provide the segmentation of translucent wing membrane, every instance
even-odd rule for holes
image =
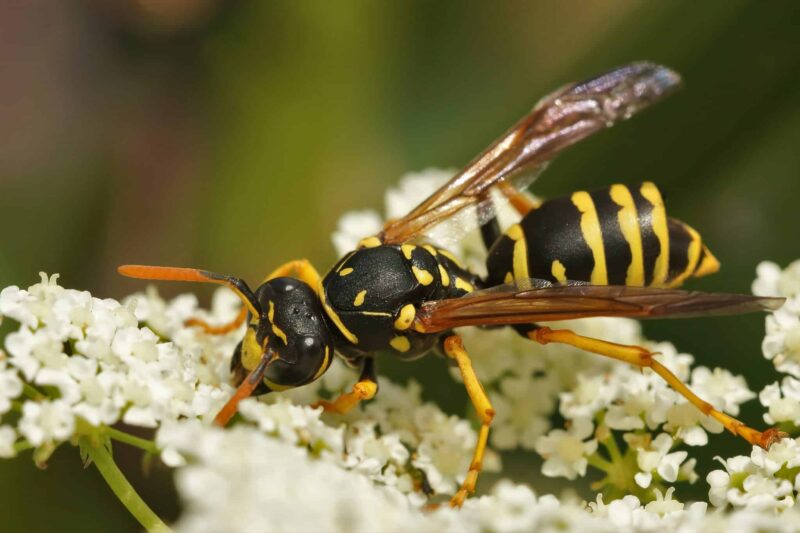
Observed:
[[[403,218],[387,224],[379,238],[386,243],[400,243],[412,240],[443,220],[462,212],[469,207],[479,207],[487,201],[490,189],[502,185],[511,185],[519,191],[527,187],[550,160],[567,147],[601,130],[628,118],[674,91],[680,84],[680,76],[666,67],[644,62],[624,66],[582,83],[568,85],[541,100],[533,110],[438,190]],[[479,208],[473,222],[460,225],[465,232],[481,222],[480,216],[492,212]]]
[[[529,280],[528,282],[499,286],[460,298],[425,302],[417,314],[416,323],[423,331],[433,333],[457,327],[475,325],[512,325],[600,316],[642,318],[681,318],[708,315],[722,315],[774,310],[783,305],[784,299],[734,294],[714,293],[641,287],[590,285],[581,283],[553,285],[543,280]]]

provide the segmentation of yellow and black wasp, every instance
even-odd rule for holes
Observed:
[[[233,355],[231,368],[238,389],[215,419],[222,426],[235,414],[239,400],[248,396],[295,387],[315,381],[328,369],[335,353],[360,369],[359,382],[333,402],[319,402],[326,410],[344,413],[377,394],[376,354],[384,351],[405,360],[414,359],[437,347],[458,366],[482,427],[467,476],[450,504],[457,507],[474,491],[495,412],[472,367],[469,356],[454,328],[465,326],[512,326],[523,336],[541,344],[563,343],[655,371],[696,407],[751,443],[766,447],[781,435],[776,430],[758,431],[717,410],[694,394],[644,347],[620,345],[542,326],[541,322],[599,316],[650,318],[739,313],[777,309],[783,299],[683,291],[674,288],[690,277],[714,273],[720,266],[694,229],[667,216],[661,195],[655,184],[615,185],[592,192],[580,191],[536,205],[522,192],[536,174],[563,149],[632,115],[667,96],[680,85],[680,76],[663,66],[643,62],[626,65],[584,82],[569,85],[542,99],[535,108],[454,177],[404,217],[387,223],[382,232],[362,240],[357,248],[340,259],[323,278],[307,260],[294,260],[276,269],[254,292],[240,279],[196,269],[125,265],[118,272],[134,278],[218,283],[234,289],[244,304],[239,316],[229,326],[213,327],[196,319],[190,322],[212,333],[230,332],[247,321],[246,334]],[[469,272],[451,252],[425,240],[426,232],[441,221],[468,212],[479,226],[488,252],[486,279]],[[505,198],[519,213],[522,219],[502,232],[494,215],[496,198]]]

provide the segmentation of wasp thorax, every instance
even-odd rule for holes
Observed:
[[[403,357],[415,357],[430,348],[430,341],[411,329],[416,306],[442,292],[441,279],[438,262],[432,253],[424,248],[412,245],[394,246],[380,245],[361,248],[344,257],[325,278],[322,283],[325,301],[325,310],[330,320],[346,342],[336,343],[339,351],[348,355],[358,355],[386,349],[392,350]]]

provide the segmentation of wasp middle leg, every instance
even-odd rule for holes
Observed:
[[[445,339],[443,347],[446,355],[454,360],[457,364],[466,388],[467,392],[481,422],[481,426],[473,456],[467,475],[459,490],[450,500],[451,507],[461,507],[467,496],[475,491],[478,476],[481,470],[488,439],[489,431],[495,412],[474,370],[469,356],[463,346],[463,342],[459,336],[453,335]]]
[[[759,446],[766,449],[785,434],[775,429],[771,429],[761,432],[746,425],[742,422],[716,409],[709,403],[699,397],[693,392],[680,379],[661,363],[654,358],[654,353],[641,346],[629,346],[582,336],[570,330],[556,330],[540,326],[531,326],[526,329],[518,327],[518,331],[530,339],[543,345],[550,343],[568,344],[583,350],[628,363],[641,368],[649,368],[664,379],[669,385],[703,413],[718,421],[730,432],[747,440],[750,444]]]

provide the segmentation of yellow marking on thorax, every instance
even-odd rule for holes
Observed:
[[[361,290],[356,296],[353,302],[353,305],[357,307],[362,305],[364,303],[367,290]]]
[[[432,274],[426,270],[420,269],[416,266],[412,266],[412,271],[417,280],[424,286],[426,286],[432,283],[434,279]]]
[[[667,219],[662,197],[656,186],[651,182],[645,182],[640,189],[641,195],[652,204],[651,219],[652,228],[659,242],[660,250],[655,262],[651,286],[657,287],[662,285],[666,282],[669,270],[669,236]]]
[[[324,373],[327,368],[329,364],[330,356],[330,347],[326,345],[325,349],[323,362],[318,370],[312,378],[311,381],[315,381]]]
[[[450,279],[449,275],[444,267],[440,264],[439,263],[438,267],[442,284],[442,285],[446,287],[450,285]]]
[[[571,197],[571,201],[582,214],[580,225],[582,234],[584,239],[593,254],[594,264],[591,275],[591,284],[606,285],[608,282],[605,252],[600,224],[595,205],[589,193],[585,191],[577,191]]]
[[[415,245],[408,244],[404,244],[402,245],[401,246],[401,250],[404,256],[407,260],[411,260],[413,251],[414,251],[416,247]]]
[[[270,300],[269,305],[268,319],[272,325],[272,330],[274,334],[282,340],[285,345],[288,345],[288,341],[287,337],[283,331],[274,323],[274,317],[275,311],[274,306],[274,302]]]
[[[410,350],[410,342],[408,338],[404,336],[396,336],[390,341],[390,345],[396,350],[400,352],[406,352]]]
[[[380,246],[382,243],[379,238],[375,236],[371,236],[363,239],[358,243],[358,248],[370,248]]]
[[[686,251],[687,255],[687,266],[684,271],[677,276],[669,285],[671,287],[680,286],[695,270],[702,251],[702,241],[698,232],[689,226],[684,224],[683,226],[689,234],[691,239]]]
[[[405,330],[409,328],[414,321],[416,312],[415,306],[412,304],[407,304],[402,307],[394,324],[395,329],[400,330]]]
[[[514,278],[518,280],[524,280],[529,278],[527,246],[523,230],[519,224],[513,224],[506,232],[507,236],[514,241],[513,250],[513,259],[512,261]]]
[[[451,261],[460,268],[464,269],[465,268],[462,262],[457,258],[450,252],[446,250],[442,249],[438,249],[438,253],[439,253]]]
[[[643,286],[645,281],[643,251],[640,226],[634,201],[629,189],[625,186],[617,184],[610,187],[610,198],[621,208],[618,212],[618,221],[622,234],[628,245],[631,253],[631,262],[628,266],[625,284],[629,286]]]
[[[513,282],[514,281],[514,277],[512,273],[511,272],[507,272],[505,276],[504,281],[505,284],[509,284]]]
[[[335,311],[330,306],[327,302],[327,300],[322,282],[320,280],[318,293],[320,296],[320,300],[325,311],[328,316],[347,340],[353,344],[358,344],[358,339],[356,335],[349,331],[347,327],[343,323],[341,319]]]
[[[354,269],[350,267],[346,268],[345,268],[339,271],[339,276],[343,277],[348,275],[353,272]]]
[[[391,318],[392,314],[388,312],[368,311],[362,311],[358,312],[358,314],[366,316],[382,316],[386,317],[387,316]]]
[[[256,337],[256,333],[254,329],[248,327],[242,343],[241,354],[241,363],[244,368],[249,371],[253,370],[260,362],[262,355],[261,347],[257,341]]]
[[[474,286],[470,283],[466,281],[459,277],[455,277],[455,287],[466,292],[474,292]]]
[[[566,269],[564,265],[557,259],[552,262],[551,269],[551,273],[555,279],[559,282],[563,282],[567,281],[566,273]]]

